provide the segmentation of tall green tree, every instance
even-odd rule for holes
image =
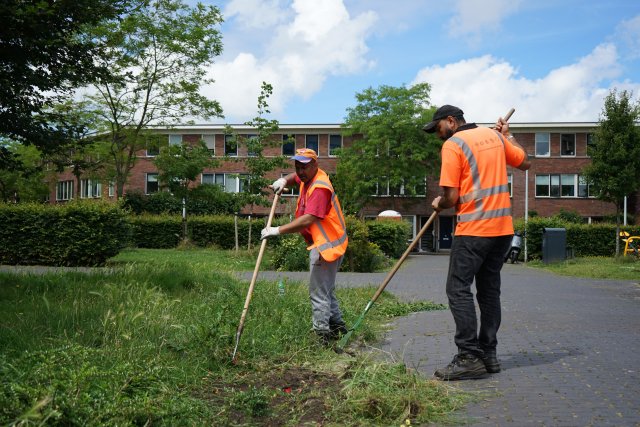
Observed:
[[[585,167],[583,172],[587,180],[594,185],[597,192],[597,198],[604,201],[614,203],[616,207],[616,254],[619,254],[619,215],[623,205],[624,198],[640,190],[640,130],[638,123],[640,116],[640,104],[632,99],[632,93],[625,91],[619,93],[614,88],[605,99],[601,117],[594,136],[594,143],[590,148],[588,153],[592,160],[591,164]]]
[[[343,125],[343,136],[355,136],[351,145],[341,150],[335,181],[344,211],[356,213],[376,195],[389,195],[392,199],[392,207],[396,209],[396,197],[401,196],[426,195],[426,179],[437,171],[439,160],[438,154],[441,145],[435,138],[425,133],[422,128],[432,117],[433,109],[429,107],[430,87],[426,82],[409,87],[396,87],[383,85],[377,88],[370,88],[356,94],[357,106],[347,109],[347,116]]]
[[[124,15],[116,22],[109,22],[95,30],[94,34],[109,50],[109,55],[101,65],[110,69],[112,74],[121,77],[116,81],[101,81],[95,87],[97,93],[88,97],[101,121],[102,140],[109,148],[113,166],[117,196],[121,197],[130,172],[136,162],[138,151],[144,149],[151,138],[149,126],[169,126],[179,123],[193,123],[192,118],[222,117],[222,110],[218,102],[207,98],[200,91],[201,86],[213,82],[207,75],[207,68],[222,51],[221,35],[218,26],[223,21],[219,10],[216,6],[206,6],[200,3],[190,6],[180,0],[148,0],[144,5]]]
[[[2,21],[0,28],[0,134],[17,141],[36,144],[42,151],[47,151],[66,139],[66,128],[59,126],[51,126],[51,112],[45,112],[46,107],[69,95],[74,88],[84,86],[99,79],[108,80],[109,69],[97,59],[105,54],[104,47],[99,40],[87,36],[87,29],[102,22],[113,20],[136,5],[137,0],[60,0],[52,1],[30,0],[3,0],[0,4],[0,17]]]
[[[33,201],[42,201],[48,193],[48,188],[45,182],[45,175],[43,171],[43,164],[42,153],[33,145],[25,145],[15,141],[7,140],[0,140],[0,145],[11,155],[12,163],[9,167],[0,168],[0,200],[3,202],[11,202],[15,203]]]

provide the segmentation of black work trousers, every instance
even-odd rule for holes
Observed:
[[[487,237],[465,236],[455,236],[452,245],[446,289],[449,302],[449,306],[454,318],[456,326],[455,341],[459,354],[472,354],[478,356],[485,354],[495,354],[497,345],[497,334],[501,321],[501,306],[500,302],[501,286],[500,272],[504,262],[504,256],[510,245],[512,236]],[[476,285],[476,296],[480,311],[480,328],[478,333],[476,311],[471,288],[474,278]]]

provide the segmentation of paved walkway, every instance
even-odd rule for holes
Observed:
[[[451,386],[476,393],[479,399],[457,414],[458,424],[509,426],[640,426],[640,283],[621,281],[575,278],[558,276],[518,264],[504,264],[502,290],[503,320],[499,335],[498,355],[503,371],[479,380],[451,382]],[[416,313],[396,320],[378,349],[429,377],[436,369],[449,363],[456,350],[453,341],[455,327],[450,311]],[[411,255],[386,288],[404,300],[424,299],[446,304],[445,284],[449,257],[441,255]],[[386,274],[339,273],[339,286],[380,285]],[[282,274],[305,281],[308,273],[282,273],[264,272],[259,278],[275,277]]]

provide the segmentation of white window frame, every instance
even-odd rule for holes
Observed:
[[[223,173],[202,173],[201,176],[201,184],[208,185],[218,185],[224,188],[224,182],[225,174]],[[205,177],[211,177],[211,182],[206,182],[204,181],[209,181],[209,178],[205,179]],[[220,181],[221,179],[221,182],[217,182]]]
[[[160,191],[160,189],[158,179],[158,175],[157,171],[152,173],[145,173],[145,194],[147,195],[156,193]],[[149,192],[149,183],[155,183],[153,182],[157,183],[157,190],[152,192]],[[150,178],[152,178],[155,177],[155,180],[150,180]]]
[[[250,153],[248,142],[252,139],[257,139],[259,135],[255,134],[246,134],[244,136],[247,143],[247,157],[257,157],[257,153],[251,152]]]
[[[550,149],[550,140],[551,140],[549,132],[536,132],[535,135],[534,150],[535,148],[535,157],[550,157],[551,150]],[[539,154],[538,149],[538,144],[539,142],[544,143],[545,141],[540,139],[541,137],[546,136],[546,141],[547,150],[546,154]]]
[[[202,134],[201,137],[202,140],[205,144],[207,148],[212,156],[215,156],[215,134]]]
[[[513,174],[511,174],[509,173],[507,177],[508,177],[508,185],[510,198],[514,197],[513,196]]]
[[[291,156],[295,155],[296,147],[296,138],[295,134],[283,134],[282,137],[282,147],[281,152],[283,156]],[[291,153],[285,153],[284,148],[285,148],[285,144],[292,144],[293,148]]]
[[[329,157],[337,157],[337,153],[335,153],[334,149],[342,149],[343,145],[343,136],[340,134],[330,134],[328,138],[328,150],[327,150]],[[336,147],[332,149],[331,142],[332,144],[332,138],[336,138],[335,137],[339,138],[339,147]]]
[[[225,134],[224,139],[224,155],[230,157],[238,157],[238,150],[239,152],[237,138],[233,137],[235,135]],[[235,139],[235,153],[231,153],[231,154],[227,152],[228,141],[226,140],[231,140]]]
[[[101,198],[102,194],[102,184],[99,180],[85,179],[80,180],[80,198],[83,199],[97,198]]]
[[[535,198],[554,198],[577,199],[594,198],[595,196],[591,194],[591,185],[584,182],[584,177],[578,174],[566,174],[557,173],[553,174],[537,174],[535,177]],[[542,195],[538,194],[538,186],[544,184],[539,184],[539,180],[545,180],[546,177],[547,195]],[[564,195],[566,188],[570,186],[573,190],[571,195]],[[587,196],[581,196],[580,193],[581,186],[583,189],[586,185]]]
[[[115,183],[114,181],[110,181],[108,185],[108,196],[110,197],[114,197],[116,192],[115,191]]]
[[[56,187],[56,201],[65,201],[72,200],[74,195],[74,180],[68,180],[66,181],[61,181],[57,182]]]
[[[181,134],[169,134],[168,137],[168,142],[169,146],[180,146],[182,143],[183,139],[183,135]]]
[[[591,133],[587,133],[585,138],[586,142],[585,141],[586,146],[585,151],[587,156],[590,157],[589,154],[590,145],[592,148],[595,144],[595,136],[594,134],[590,132]]]
[[[563,157],[576,157],[576,134],[574,133],[563,133],[561,134],[560,135],[560,156]],[[563,154],[564,148],[564,144],[563,137],[567,136],[565,137],[573,136],[573,149],[571,153],[572,154]]]
[[[299,196],[299,187],[297,184],[293,184],[295,185],[287,186],[288,190],[286,192],[282,191],[281,196],[286,197],[295,197]],[[286,177],[289,173],[281,173],[281,178],[282,178]]]
[[[305,134],[305,148],[310,148],[314,150],[318,156],[320,155],[319,152],[319,140],[320,142],[319,134]],[[309,137],[315,137],[317,138],[316,143],[316,147],[309,147]]]

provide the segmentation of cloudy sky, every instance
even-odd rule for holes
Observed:
[[[225,21],[222,27],[224,51],[209,71],[216,82],[203,89],[205,93],[221,102],[226,117],[218,123],[240,124],[255,116],[257,99],[262,80],[272,84],[275,91],[269,101],[273,118],[284,124],[342,123],[348,108],[355,105],[355,94],[369,87],[410,85],[424,81],[431,85],[432,105],[454,104],[462,108],[468,121],[490,122],[513,106],[516,110],[512,122],[574,121],[589,122],[599,120],[604,98],[612,88],[632,90],[636,99],[640,96],[640,0],[253,0],[203,1],[221,7]]]

